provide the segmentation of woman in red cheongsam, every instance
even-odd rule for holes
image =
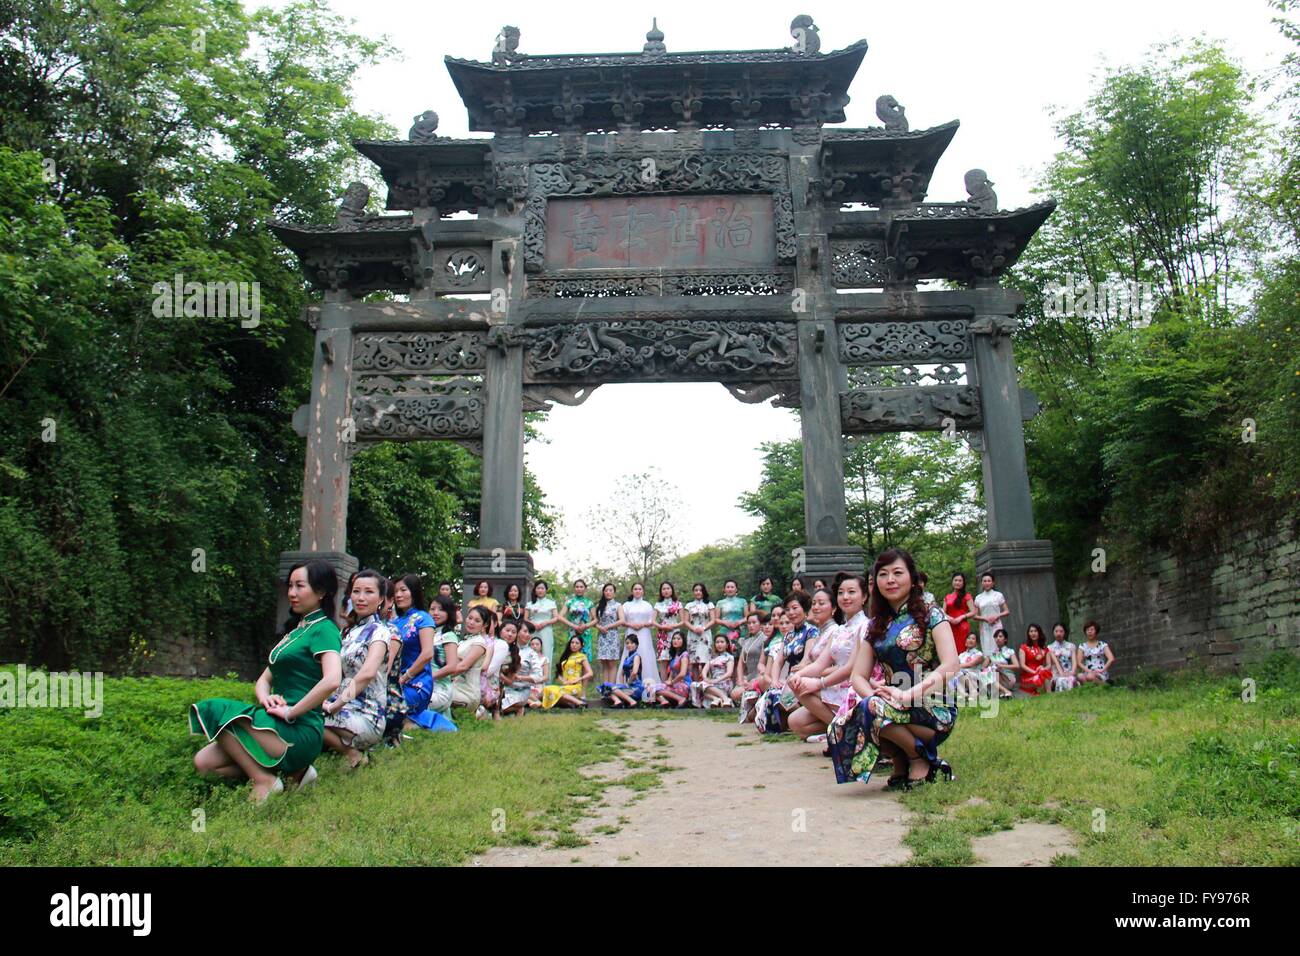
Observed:
[[[1029,624],[1027,631],[1026,642],[1022,644],[1018,652],[1021,669],[1021,689],[1028,694],[1037,696],[1053,677],[1049,660],[1049,653],[1042,628],[1036,624]]]
[[[975,612],[973,597],[966,591],[966,575],[960,571],[952,575],[952,591],[944,597],[944,610],[945,618],[952,628],[955,645],[959,651],[964,650],[970,626],[969,619]]]

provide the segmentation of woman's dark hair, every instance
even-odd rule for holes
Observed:
[[[763,583],[766,582],[771,583],[774,590],[775,583],[771,576],[764,576],[759,580],[758,585],[761,593]]]
[[[581,584],[585,587],[583,588],[587,587],[587,582],[583,578],[579,578],[574,580],[573,585],[576,589],[577,584]]]
[[[1034,645],[1041,649],[1046,647],[1046,641],[1045,634],[1041,626],[1035,623],[1030,623],[1027,628],[1026,633],[1026,642]],[[1033,631],[1037,631],[1038,636],[1036,641],[1030,636]]]
[[[496,638],[504,641],[507,645],[510,657],[510,661],[503,667],[509,667],[511,673],[517,673],[521,663],[521,660],[517,643],[519,626],[517,622],[513,620],[503,621],[501,627],[503,628],[508,625],[516,626],[516,635],[515,640],[506,640],[503,638]]]
[[[1054,636],[1056,627],[1062,628],[1066,633],[1067,638],[1068,636],[1068,630],[1063,622],[1057,621],[1052,626],[1053,637]]]
[[[710,599],[707,587],[703,582],[697,582],[692,585],[692,592],[696,586],[701,589],[701,600],[707,603]]]
[[[724,580],[724,590],[726,584],[734,584],[739,592],[738,582],[732,578],[728,578]]]
[[[875,581],[881,569],[901,560],[908,571],[911,587],[906,600],[907,611],[923,636],[928,631],[928,615],[914,559],[906,550],[894,548],[882,552],[873,563],[871,577]],[[870,620],[867,638],[874,642],[880,641],[897,614],[893,607],[878,588],[871,591],[869,614]]]
[[[1096,630],[1098,636],[1100,636],[1101,631],[1100,626],[1096,620],[1088,620],[1084,625],[1083,631],[1086,637],[1088,629],[1091,628]]]
[[[806,614],[811,606],[811,597],[806,591],[793,591],[784,597],[782,604],[783,608],[792,602],[798,603]]]
[[[601,597],[597,605],[597,621],[603,615],[609,599],[605,595],[606,590],[615,587],[611,582],[606,582],[601,589]]]
[[[539,586],[544,587],[549,591],[549,584],[543,579],[539,579],[533,583],[531,593],[534,601],[538,599],[537,590]]]
[[[494,630],[496,622],[496,616],[491,610],[484,606],[479,605],[470,608],[466,613],[466,620],[471,615],[478,615],[483,625],[484,633],[490,634]]]
[[[633,642],[634,646],[639,647],[639,638],[636,634],[629,631],[625,637],[625,643],[629,641]]]
[[[991,571],[986,571],[980,574],[981,583],[984,577],[988,577],[996,583],[996,577],[994,573],[990,570]]]
[[[450,598],[439,594],[430,605],[435,604],[441,608],[447,615],[447,620],[442,626],[442,631],[446,632],[454,630],[460,624],[459,615],[459,611],[455,602]]]
[[[337,600],[338,578],[332,566],[319,558],[293,564],[285,581],[286,589],[294,571],[304,567],[309,587],[321,597],[320,608],[331,622],[335,620],[334,610]],[[291,612],[284,624],[284,634],[292,631],[300,622],[302,616]]]
[[[761,609],[756,609],[750,616],[754,616],[758,618],[760,625],[765,624],[769,621],[771,616],[768,611]]]
[[[790,586],[790,591],[799,590],[805,590],[804,584],[801,577],[796,576],[796,577],[792,579]]]
[[[522,602],[522,590],[520,584],[511,582],[506,588],[504,596],[504,602],[508,603],[511,601],[510,594],[512,590],[517,592],[517,597],[513,600],[517,602]]]
[[[960,590],[952,592],[958,596],[959,603],[965,595],[968,584],[967,575],[962,571],[954,571],[951,576],[952,578],[961,577],[962,581],[962,586]]]
[[[568,658],[575,653],[583,653],[583,645],[581,636],[578,634],[573,634],[566,642],[564,650],[555,666],[555,673],[559,674]],[[576,652],[572,646],[575,640],[580,644]]]
[[[677,599],[675,588],[671,582],[667,581],[662,581],[659,587],[658,595],[661,600],[663,599],[663,589],[666,585],[670,591],[669,601],[676,601]]]
[[[516,622],[519,629],[527,632],[530,636],[530,637],[536,633],[536,627],[529,619],[521,619]]]
[[[476,598],[482,596],[491,596],[491,587],[490,582],[485,579],[477,582],[474,586],[472,596]],[[480,590],[483,586],[487,586],[487,595],[480,595]]]
[[[1001,627],[997,627],[994,631],[992,636],[995,641],[998,635],[1001,634],[1005,640],[1008,636],[1005,628]]]
[[[832,620],[837,624],[844,624],[844,615],[839,607],[834,593],[830,589],[824,588],[816,589],[810,597],[810,608],[811,610],[812,599],[819,593],[826,595],[832,608]],[[838,590],[837,586],[835,594]]]
[[[363,579],[374,579],[377,583],[377,590],[382,600],[387,596],[386,592],[388,579],[374,569],[363,569],[354,574],[349,585],[349,595],[356,582]],[[358,623],[359,617],[354,606],[345,617],[346,625],[343,629],[345,633]]]
[[[411,604],[407,611],[422,610],[426,607],[423,589],[422,578],[419,574],[409,573],[396,579],[406,586],[411,596]]]
[[[832,597],[832,602],[836,610],[836,622],[842,624],[846,622],[847,616],[838,603],[838,595],[840,587],[846,580],[856,580],[862,592],[864,601],[863,607],[865,611],[872,594],[867,577],[863,574],[840,571],[836,576],[833,584]]]
[[[676,631],[672,633],[669,641],[668,650],[670,661],[674,661],[683,654],[688,653],[687,643],[684,634],[680,631]],[[680,646],[675,654],[674,652],[674,642],[680,642]]]

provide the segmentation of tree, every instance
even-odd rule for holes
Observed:
[[[651,582],[657,571],[676,555],[682,503],[677,488],[660,478],[655,469],[620,478],[617,506],[595,509],[590,514],[589,524],[610,546],[613,559],[621,568],[620,573],[632,581]]]

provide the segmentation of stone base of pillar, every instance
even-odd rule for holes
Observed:
[[[276,627],[280,627],[289,615],[289,609],[286,586],[288,575],[293,566],[301,562],[316,559],[324,560],[334,568],[338,583],[338,591],[339,605],[344,607],[347,597],[345,590],[348,580],[352,573],[359,569],[358,558],[343,552],[286,551],[280,553],[278,568],[278,597]],[[340,606],[328,610],[337,619],[340,615]]]
[[[842,571],[864,573],[864,556],[861,548],[849,545],[804,545],[794,553],[792,566],[793,576],[800,577],[808,588],[812,587],[813,579],[822,578],[828,586],[837,572]]]
[[[474,586],[478,581],[487,580],[491,587],[491,596],[500,601],[504,601],[506,589],[512,583],[519,584],[524,604],[531,600],[530,590],[534,579],[534,567],[531,554],[525,551],[498,549],[483,550],[475,549],[462,552],[462,576],[465,601],[472,599]]]
[[[1015,647],[1023,643],[1027,627],[1031,622],[1040,625],[1047,640],[1051,641],[1052,626],[1060,618],[1051,542],[1039,539],[991,542],[976,555],[976,577],[971,586],[972,591],[979,593],[979,577],[990,570],[995,576],[995,588],[1004,595],[1011,613],[1000,622],[1007,632],[1009,645]]]

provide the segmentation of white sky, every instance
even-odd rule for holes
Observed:
[[[928,198],[934,202],[963,200],[962,174],[973,166],[988,170],[1004,209],[1031,203],[1031,182],[1058,148],[1052,129],[1052,107],[1080,108],[1102,66],[1135,62],[1156,42],[1200,35],[1219,41],[1255,76],[1274,71],[1287,51],[1265,0],[1097,0],[1066,3],[989,0],[981,5],[945,0],[904,7],[850,2],[778,3],[765,0],[720,4],[671,0],[625,6],[604,0],[541,0],[447,5],[418,0],[334,0],[332,7],[368,36],[386,34],[401,56],[364,72],[354,87],[359,110],[383,116],[404,134],[416,114],[431,108],[439,113],[441,135],[468,136],[466,114],[442,61],[443,56],[488,60],[497,32],[507,23],[521,28],[521,53],[639,52],[654,15],[671,51],[789,47],[789,21],[800,12],[814,16],[825,53],[865,37],[869,46],[847,106],[847,126],[875,126],[874,100],[890,92],[904,105],[913,130],[957,119],[963,124],[936,171]],[[601,549],[583,529],[583,518],[593,506],[619,507],[618,478],[655,463],[663,477],[677,484],[686,503],[679,536],[687,550],[754,529],[756,522],[735,507],[739,494],[756,487],[761,467],[760,440],[798,437],[797,421],[788,410],[739,403],[718,384],[603,385],[580,408],[557,407],[544,430],[551,443],[528,445],[528,464],[567,523],[560,553],[536,555],[540,568],[573,567]],[[701,440],[721,461],[698,461]]]

